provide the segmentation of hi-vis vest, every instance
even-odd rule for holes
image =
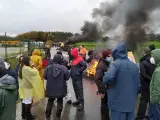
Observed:
[[[86,48],[81,48],[80,50],[80,54],[85,55],[86,55],[87,51]]]

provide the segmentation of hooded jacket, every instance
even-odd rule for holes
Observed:
[[[33,63],[35,68],[38,69],[39,72],[42,80],[43,80],[43,75],[44,73],[42,63],[42,57],[40,55],[40,51],[37,49],[35,49],[32,54],[31,59],[32,64]]]
[[[127,54],[127,50],[125,44],[121,44],[112,51],[112,56],[115,61],[110,66],[108,70],[105,74],[103,78],[103,81],[105,85],[110,85],[111,87],[107,89],[108,97],[108,106],[110,110],[114,110],[120,112],[134,112],[136,103],[136,99],[140,82],[140,78],[139,71],[137,65],[128,59]]]
[[[73,59],[71,69],[70,74],[72,78],[72,80],[76,80],[74,81],[78,80],[82,80],[83,72],[87,67],[87,66],[82,57],[78,55],[78,50],[79,49],[75,48],[71,50],[71,54],[73,57]]]
[[[4,75],[4,76],[0,78],[0,120],[16,120],[16,102],[18,98],[18,94],[16,84],[16,82],[14,78],[8,75]]]
[[[150,85],[150,103],[155,104],[160,104],[160,50],[158,49],[152,51],[152,56],[154,57],[156,65],[156,68],[153,74],[152,79]]]
[[[63,65],[60,65],[61,61],[60,56],[58,55],[54,55],[58,57],[54,57],[53,64],[51,64],[46,68],[44,73],[44,77],[47,81],[46,90],[46,97],[51,98],[61,98],[66,96],[67,92],[67,85],[66,81],[69,80],[70,77],[68,69]]]
[[[144,91],[148,92],[149,94],[149,87],[152,76],[153,73],[155,69],[155,65],[151,64],[150,59],[151,59],[151,55],[146,55],[140,59],[140,68],[141,82],[141,90]]]

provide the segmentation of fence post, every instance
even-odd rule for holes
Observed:
[[[7,40],[6,31],[5,34],[5,58],[7,62],[8,57],[7,50]]]
[[[31,47],[30,44],[30,39],[28,39],[28,52],[29,52]]]

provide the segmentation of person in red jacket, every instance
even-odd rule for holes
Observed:
[[[78,50],[79,49],[75,48],[71,50],[71,54],[73,58],[71,66],[71,69],[70,73],[72,80],[73,86],[77,101],[75,102],[73,102],[73,106],[78,106],[78,111],[83,111],[84,109],[84,101],[83,86],[83,81],[82,83],[83,77],[83,72],[87,67],[86,63],[85,63],[83,58],[80,55],[79,57]]]

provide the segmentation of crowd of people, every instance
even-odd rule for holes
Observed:
[[[32,115],[31,110],[32,104],[38,102],[42,100],[46,97],[48,98],[45,115],[47,119],[50,119],[53,104],[56,99],[57,101],[57,106],[56,117],[60,118],[62,113],[63,107],[63,100],[67,95],[67,103],[72,104],[76,107],[78,111],[84,111],[84,103],[85,103],[83,87],[83,73],[87,67],[88,62],[92,61],[93,55],[93,51],[89,53],[89,59],[85,60],[87,52],[86,48],[82,44],[80,51],[76,48],[72,48],[69,52],[69,61],[65,60],[63,56],[62,52],[58,51],[54,56],[53,59],[50,59],[44,68],[43,62],[40,51],[35,48],[30,56],[20,56],[19,60],[16,66],[15,70],[12,70],[9,63],[5,62],[3,58],[0,58],[0,120],[16,120],[16,104],[19,98],[21,103],[22,109],[21,115],[23,119],[30,120],[34,120],[36,117]],[[141,120],[145,119],[152,120],[160,120],[160,79],[159,81],[160,69],[159,67],[160,63],[160,50],[155,48],[154,44],[144,49],[144,56],[140,59],[140,63],[139,67],[128,58],[127,54],[128,52],[125,44],[120,44],[115,48],[111,50],[103,50],[96,69],[96,74],[94,78],[98,89],[97,94],[101,96],[101,112],[102,120]],[[68,87],[68,81],[71,77],[75,95],[76,101],[72,103],[70,91]],[[139,108],[136,117],[134,113],[136,104],[137,97],[140,91],[141,94]],[[46,79],[46,89],[44,83],[44,82]],[[147,106],[149,103],[149,108],[147,111]],[[148,111],[148,114],[145,112]]]

